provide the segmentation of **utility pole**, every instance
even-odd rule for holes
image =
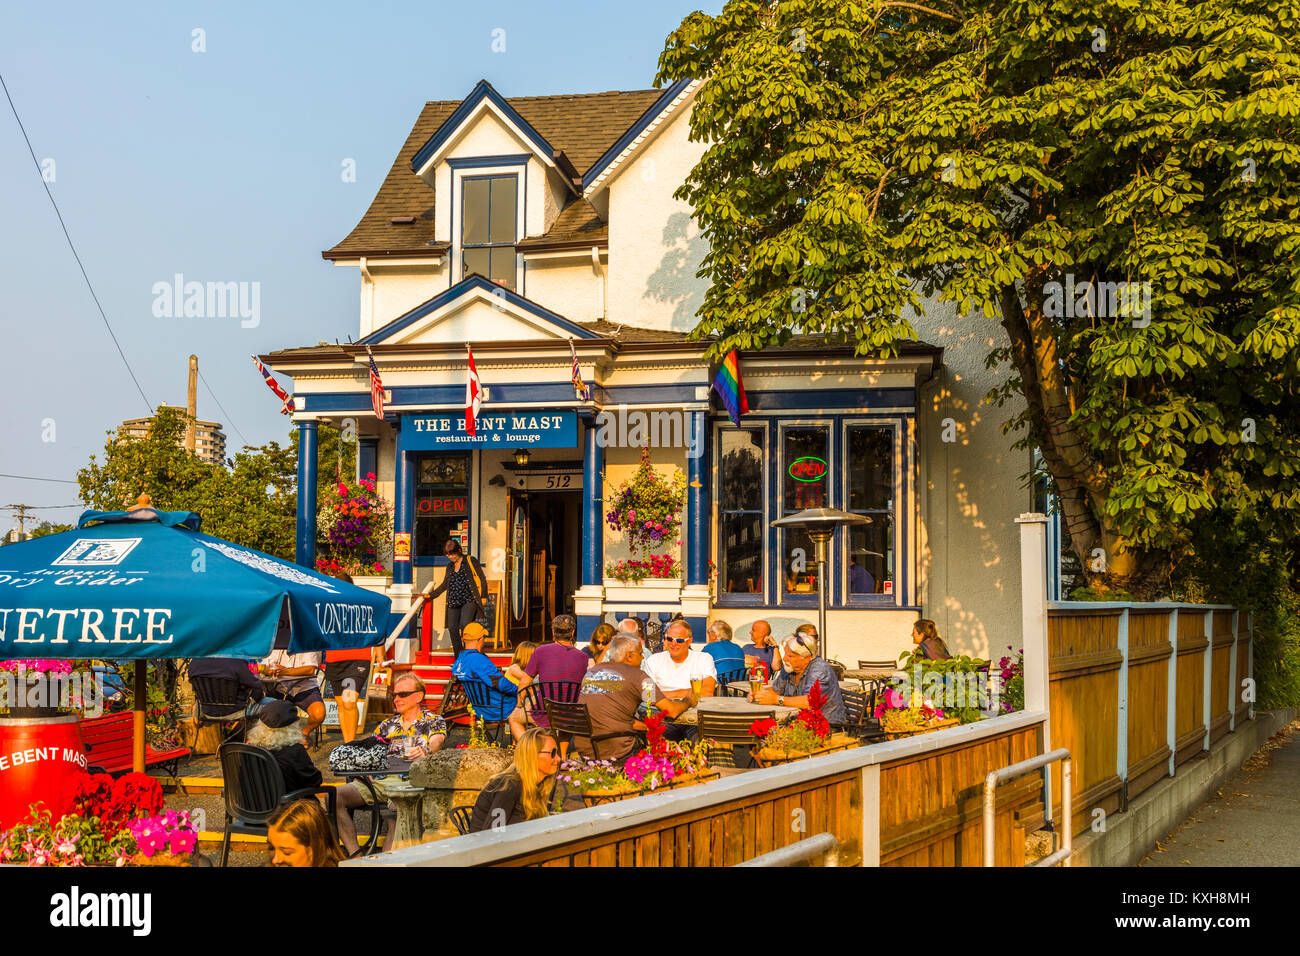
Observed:
[[[185,449],[191,455],[195,454],[196,442],[197,392],[196,393],[198,364],[197,355],[191,354],[189,361],[187,401],[187,426],[185,436]]]
[[[18,541],[25,540],[25,520],[30,507],[24,504],[10,504],[5,509],[14,511],[18,524]]]

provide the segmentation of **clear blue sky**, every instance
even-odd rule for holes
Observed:
[[[344,237],[364,212],[426,99],[462,98],[483,77],[506,96],[650,88],[665,36],[694,8],[717,12],[722,2],[663,0],[645,4],[578,1],[562,3],[130,3],[6,4],[0,14],[0,67],[38,158],[54,160],[53,192],[96,291],[150,403],[184,404],[187,356],[193,352],[227,416],[200,382],[198,416],[224,422],[231,449],[287,438],[289,424],[252,365],[249,354],[357,335],[359,280],[356,269],[335,269],[319,253]],[[7,102],[0,101],[0,314],[3,354],[0,473],[70,479],[121,420],[148,411],[111,342],[66,242]],[[238,318],[155,318],[153,287],[179,273],[195,281],[260,282],[259,327],[242,329]],[[62,505],[77,502],[76,486],[0,478],[0,504]],[[341,163],[356,159],[356,183],[342,182]],[[76,509],[38,512],[39,518],[69,521]],[[206,53],[192,52],[194,29],[205,30]],[[505,30],[505,53],[492,52],[493,30]],[[0,513],[0,531],[12,526],[7,513]]]

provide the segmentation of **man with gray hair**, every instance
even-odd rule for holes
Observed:
[[[707,630],[707,641],[702,650],[713,659],[716,672],[720,675],[726,674],[733,680],[742,680],[745,664],[745,655],[739,646],[733,642],[733,630],[726,621],[719,619],[709,623]]]
[[[643,645],[644,643],[645,635],[643,622],[639,618],[633,617],[628,617],[621,620],[617,626],[618,633],[634,634]]]
[[[772,687],[763,687],[757,695],[750,695],[755,703],[793,707],[805,709],[810,706],[809,693],[813,684],[819,685],[822,697],[822,713],[832,725],[843,725],[847,718],[841,690],[836,674],[820,655],[818,642],[806,629],[812,625],[802,625],[783,645],[783,668],[775,678]]]
[[[599,749],[601,759],[622,761],[639,749],[640,744],[635,732],[646,727],[637,714],[642,702],[652,703],[669,717],[676,717],[697,702],[690,692],[681,700],[669,699],[641,669],[644,647],[635,634],[623,633],[613,637],[605,659],[587,672],[580,691],[579,702],[587,706],[594,734],[595,747]],[[593,740],[575,736],[573,746],[584,757],[594,757]]]

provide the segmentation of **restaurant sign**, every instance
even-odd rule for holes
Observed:
[[[797,481],[806,482],[814,482],[822,480],[827,474],[827,461],[814,456],[803,456],[792,462],[788,470],[790,477]]]
[[[476,436],[468,435],[464,414],[402,415],[402,444],[405,451],[432,451],[453,448],[572,448],[577,447],[577,414],[573,411],[548,411],[544,412],[511,412],[481,414],[476,421]]]

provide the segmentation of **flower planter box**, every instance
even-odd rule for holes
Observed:
[[[753,760],[761,767],[772,767],[825,754],[858,747],[861,743],[855,736],[837,732],[827,739],[826,745],[816,750],[803,752],[766,749],[752,751]]]
[[[660,790],[683,788],[711,781],[720,778],[720,772],[715,769],[708,769],[698,773],[679,776],[657,788],[656,792]]]
[[[638,582],[609,578],[605,578],[605,603],[651,603],[674,604],[679,602],[682,583],[680,578],[647,578]]]
[[[948,718],[927,727],[914,730],[905,731],[885,732],[883,736],[885,740],[895,740],[926,733],[949,727],[958,725],[960,722],[959,718]]]
[[[586,807],[594,807],[635,797],[650,792],[642,787],[636,789],[623,791],[601,790],[595,790],[584,792],[580,795]]]

